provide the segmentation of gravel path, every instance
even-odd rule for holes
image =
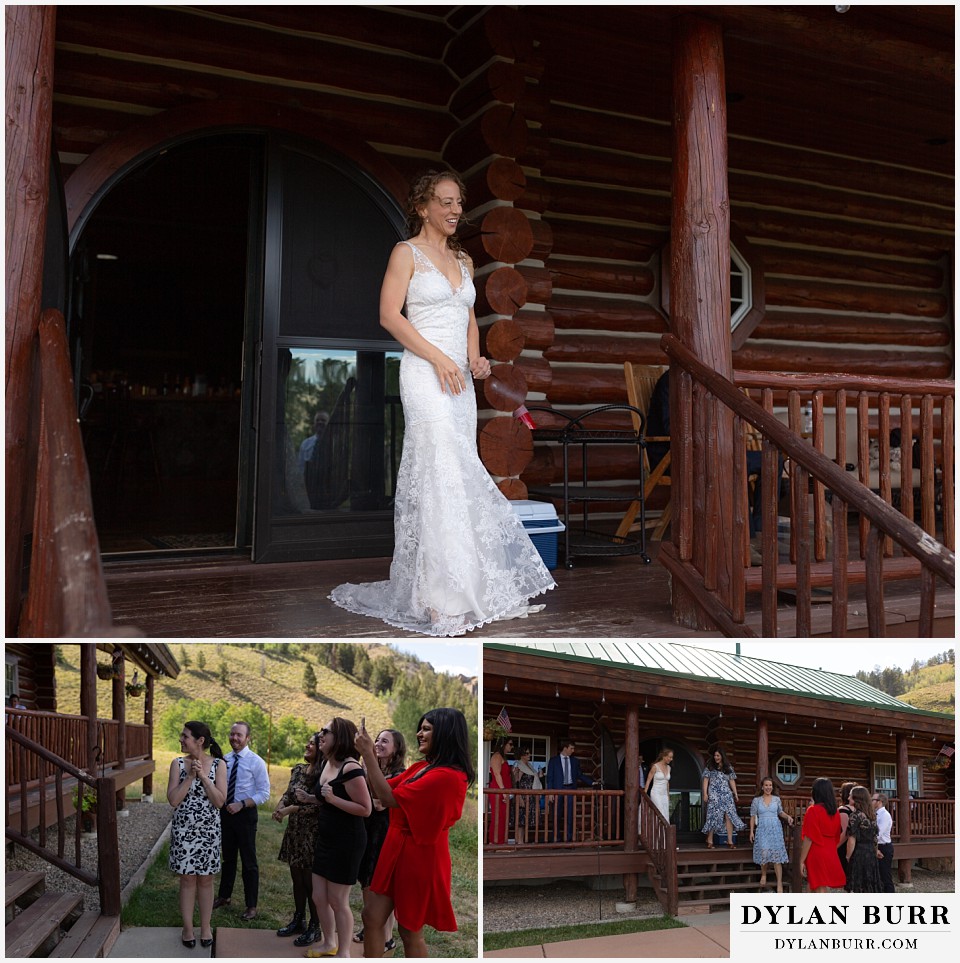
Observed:
[[[121,890],[125,887],[144,862],[172,818],[173,809],[164,801],[152,803],[127,802],[128,817],[118,814],[118,835],[121,875]],[[99,892],[96,886],[88,886],[61,870],[52,866],[21,847],[13,847],[13,855],[9,855],[9,843],[5,865],[6,871],[21,870],[46,872],[48,891],[83,893],[85,910],[99,910]],[[81,840],[82,866],[86,868],[95,867],[97,862],[97,839],[91,838]],[[73,859],[75,817],[68,817],[64,823],[66,831],[66,858]],[[57,828],[52,826],[47,832],[46,846],[55,853],[57,845]],[[37,832],[31,834],[37,841]]]
[[[617,913],[615,904],[624,900],[623,888],[599,892],[571,879],[551,883],[526,885],[485,885],[483,900],[483,927],[486,932],[503,932],[533,928],[603,922],[663,915],[661,908],[651,889],[640,886],[636,910],[630,913]],[[953,872],[934,873],[915,866],[912,873],[912,888],[897,886],[898,893],[955,892],[955,876]]]

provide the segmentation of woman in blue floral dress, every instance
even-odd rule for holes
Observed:
[[[714,832],[725,830],[727,835],[727,847],[734,848],[733,831],[743,829],[745,825],[736,813],[736,805],[738,801],[735,773],[728,763],[722,749],[715,749],[702,777],[702,789],[706,813],[702,832],[706,834],[707,848],[714,848]]]
[[[766,887],[766,873],[768,864],[773,864],[775,873],[778,893],[782,893],[782,865],[790,860],[785,847],[781,819],[793,826],[793,818],[783,811],[781,800],[776,792],[772,779],[768,776],[763,778],[761,785],[761,795],[753,799],[750,812],[750,840],[754,844],[753,855],[754,862],[761,866],[760,889]]]

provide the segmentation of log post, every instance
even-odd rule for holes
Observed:
[[[896,768],[899,845],[907,845],[912,841],[911,821],[911,799],[909,791],[909,775],[908,754],[909,744],[907,735],[899,732],[896,737]],[[903,883],[910,884],[912,863],[910,859],[900,859],[898,863],[899,880]]]
[[[636,852],[638,847],[639,780],[639,703],[627,706],[625,725],[624,790],[624,852]],[[625,902],[635,903],[638,881],[637,874],[624,874]]]
[[[87,772],[92,776],[97,772],[98,727],[97,720],[97,704],[96,643],[80,643],[80,713],[86,720],[86,751],[82,757]]]
[[[7,383],[5,396],[6,462],[6,637],[15,635],[19,620],[24,536],[30,519],[28,453],[30,446],[31,399],[33,359],[41,310],[44,244],[49,196],[48,178],[51,149],[53,77],[56,6],[5,6],[6,108],[6,234],[5,251]]]
[[[126,694],[125,690],[126,678],[126,666],[124,656],[114,659],[114,667],[120,669],[119,678],[115,677],[112,682],[112,718],[117,722],[117,755],[116,766],[117,770],[122,772],[126,763]],[[124,808],[125,802],[125,789],[122,787],[116,790],[116,806],[118,810]]]
[[[761,795],[762,785],[761,781],[769,774],[769,732],[766,718],[757,720],[757,754],[756,758],[757,782],[757,795]]]
[[[673,50],[673,178],[671,228],[671,332],[703,362],[727,378],[732,378],[729,306],[730,229],[727,184],[727,130],[722,35],[720,25],[702,17],[684,14],[675,23]],[[704,426],[706,434],[693,437],[692,464],[681,445],[673,445],[675,498],[683,505],[682,490],[688,484],[704,496],[702,517],[697,520],[701,535],[695,538],[693,562],[698,571],[713,573],[719,599],[730,609],[734,546],[732,526],[733,508],[730,486],[708,476],[710,464],[725,466],[732,462],[733,436],[731,413],[721,405],[715,420],[708,418],[705,391],[694,389],[694,423]],[[673,613],[676,623],[702,629],[710,627],[685,588],[673,581]],[[680,405],[679,378],[671,378],[671,406],[676,411]],[[672,537],[679,551],[679,524]]]
[[[147,742],[150,758],[153,759],[154,732],[154,710],[155,688],[155,677],[148,673],[146,681],[146,690],[144,696],[144,723],[147,727]],[[152,771],[146,775],[143,780],[142,791],[143,801],[152,801],[154,775]]]

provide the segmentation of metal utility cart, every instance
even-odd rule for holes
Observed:
[[[575,417],[548,407],[528,406],[529,412],[544,412],[561,421],[559,425],[532,429],[535,441],[558,441],[562,447],[563,467],[562,484],[529,488],[531,497],[546,497],[563,502],[565,566],[572,569],[575,557],[588,556],[616,557],[639,554],[646,564],[651,561],[646,549],[645,514],[643,484],[644,417],[638,408],[625,404],[612,404],[593,408]],[[635,445],[637,454],[638,484],[635,490],[613,489],[589,484],[588,460],[590,450],[599,445]],[[621,502],[639,500],[640,537],[618,535],[591,530],[589,523],[589,502]],[[570,476],[570,447],[581,446],[582,468],[580,484],[572,484]],[[627,414],[640,429],[609,427],[610,415]],[[574,503],[582,504],[582,525],[575,529],[570,520],[571,508]]]

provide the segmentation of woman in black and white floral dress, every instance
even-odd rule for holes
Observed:
[[[205,724],[200,722],[186,722],[179,740],[185,756],[176,758],[171,763],[167,792],[168,802],[176,808],[172,819],[169,867],[180,876],[179,902],[183,921],[182,943],[190,949],[197,945],[194,933],[194,907],[199,902],[201,929],[201,945],[205,947],[212,945],[213,876],[220,871],[221,830],[219,811],[226,798],[227,790],[226,766],[221,764],[223,757],[222,751]]]

